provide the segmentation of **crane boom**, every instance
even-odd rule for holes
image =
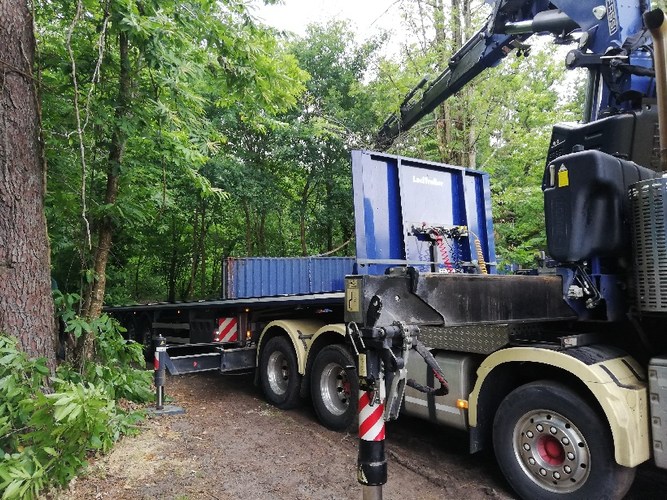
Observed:
[[[596,119],[601,111],[609,102],[610,93],[617,96],[637,85],[626,77],[631,74],[638,75],[643,72],[636,68],[650,66],[650,57],[646,54],[639,54],[627,41],[637,39],[637,33],[641,31],[641,15],[648,6],[626,12],[623,8],[598,10],[588,8],[577,0],[531,1],[497,0],[492,13],[483,27],[468,40],[450,59],[446,68],[431,82],[424,78],[406,97],[396,113],[392,114],[381,126],[376,137],[376,148],[384,151],[389,148],[400,134],[407,131],[444,101],[456,93],[483,71],[495,66],[514,49],[527,56],[530,47],[523,43],[534,33],[549,33],[555,35],[558,42],[573,41],[572,32],[580,32],[579,47],[569,54],[567,60],[568,68],[585,67],[591,70],[591,79],[598,82],[602,79],[602,85],[594,86],[589,93],[585,116],[589,119]],[[640,62],[630,62],[631,55]]]

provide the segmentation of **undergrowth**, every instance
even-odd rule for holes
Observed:
[[[141,346],[122,337],[122,327],[113,319],[105,315],[91,322],[85,322],[71,311],[73,297],[59,296],[62,316],[68,331],[85,331],[95,336],[96,354],[79,372],[66,364],[59,366],[54,377],[50,375],[44,359],[29,359],[18,348],[15,340],[0,333],[0,492],[2,500],[18,498],[36,498],[40,492],[53,485],[65,486],[83,467],[89,453],[99,451],[106,452],[121,435],[135,432],[138,424],[144,417],[144,411],[127,409],[133,406],[127,402],[143,403],[152,400],[153,394],[151,390],[152,372],[142,369],[144,362]]]

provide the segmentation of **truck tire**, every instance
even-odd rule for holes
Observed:
[[[298,370],[297,358],[290,341],[284,337],[274,337],[269,339],[261,351],[259,368],[260,372],[260,384],[266,399],[275,406],[281,409],[289,409],[297,407],[300,402],[300,384],[301,380]]]
[[[524,499],[600,498],[609,499],[621,499],[631,486],[636,469],[619,466],[615,461],[613,442],[607,423],[583,398],[563,384],[544,380],[523,385],[512,392],[502,401],[494,418],[493,433],[493,444],[499,466],[513,489]]]
[[[355,370],[352,374],[348,369],[355,366],[354,360],[348,351],[342,345],[331,345],[322,349],[317,355],[313,363],[311,374],[311,398],[316,413],[321,423],[327,428],[338,431],[348,429],[356,424],[359,388]]]

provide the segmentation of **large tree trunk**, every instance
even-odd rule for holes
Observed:
[[[55,368],[55,354],[56,334],[53,304],[50,287],[50,257],[44,208],[45,174],[43,166],[39,136],[39,121],[38,104],[32,72],[35,48],[32,17],[27,2],[0,1],[0,331],[16,337],[20,345],[29,355],[46,357],[51,368]]]

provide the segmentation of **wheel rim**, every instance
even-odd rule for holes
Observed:
[[[514,430],[513,441],[514,451],[519,463],[528,477],[544,489],[557,493],[566,493],[574,491],[584,484],[590,473],[590,449],[581,431],[568,419],[556,412],[545,410],[535,410],[525,414],[517,423]]]
[[[269,356],[267,367],[268,382],[272,392],[277,395],[282,395],[286,393],[289,381],[289,369],[287,359],[282,352],[276,351]]]
[[[329,413],[336,415],[341,415],[346,412],[350,404],[350,383],[347,376],[347,373],[343,367],[337,363],[332,362],[326,365],[323,370],[320,379],[320,386],[322,401]]]

